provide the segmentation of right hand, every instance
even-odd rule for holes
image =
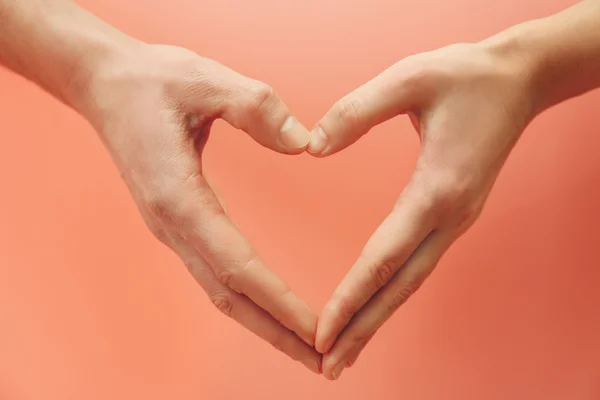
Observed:
[[[308,152],[319,157],[329,156],[351,145],[375,126],[400,114],[409,114],[421,140],[421,152],[412,176],[389,215],[370,238],[358,259],[337,288],[320,316],[315,347],[323,354],[323,373],[327,378],[338,379],[344,368],[355,363],[361,351],[385,322],[422,285],[451,245],[475,223],[509,154],[527,125],[536,114],[535,100],[538,96],[531,79],[533,69],[525,58],[514,58],[485,43],[459,44],[405,58],[340,100],[318,123]]]
[[[82,75],[73,77],[73,86],[84,81],[90,84],[75,106],[94,126],[111,155],[128,187],[145,222],[156,237],[176,252],[218,309],[295,360],[299,361],[316,373],[320,373],[321,355],[313,349],[317,317],[305,302],[298,298],[282,280],[265,266],[247,240],[228,218],[220,202],[202,174],[202,151],[213,121],[219,118],[244,131],[260,144],[280,153],[297,154],[305,150],[309,141],[309,133],[291,114],[289,110],[269,86],[246,77],[218,63],[181,48],[158,45],[136,44],[118,54],[104,55]]]

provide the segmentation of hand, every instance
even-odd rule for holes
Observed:
[[[523,130],[534,115],[534,101],[524,59],[512,59],[481,43],[455,45],[406,58],[342,99],[320,120],[313,133],[308,151],[315,156],[329,156],[354,143],[372,127],[400,114],[409,114],[421,140],[422,147],[415,171],[390,214],[368,241],[361,255],[335,291],[319,319],[316,340],[316,349],[323,354],[323,372],[327,378],[337,379],[345,367],[353,365],[361,351],[377,330],[420,286],[452,243],[476,221],[504,163]]]
[[[244,131],[260,144],[281,153],[294,154],[303,152],[308,144],[309,132],[294,119],[287,107],[267,85],[243,76],[224,66],[182,48],[141,44],[127,49],[126,54],[110,54],[92,69],[89,89],[77,108],[95,127],[117,166],[146,223],[156,237],[176,252],[217,308],[292,358],[301,362],[316,373],[320,372],[320,356],[313,347],[317,318],[308,306],[291,292],[287,285],[263,264],[249,243],[228,218],[221,205],[202,173],[202,150],[214,120],[220,117],[233,126]],[[75,77],[73,85],[88,78]]]

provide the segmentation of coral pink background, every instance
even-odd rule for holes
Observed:
[[[149,235],[98,138],[83,120],[29,83],[5,71],[0,71],[0,396],[6,400],[124,399],[226,399],[267,400],[341,399],[488,400],[553,399],[587,400],[600,399],[600,207],[600,92],[573,100],[550,111],[533,123],[510,158],[479,222],[451,249],[426,285],[378,334],[356,365],[334,384],[311,374],[215,311],[176,257]],[[119,28],[146,41],[183,45],[272,85],[306,125],[311,126],[338,98],[406,55],[461,41],[476,41],[518,22],[559,11],[574,1],[410,0],[212,0],[81,0],[81,4]],[[373,230],[388,211],[410,175],[420,147],[406,117],[382,125],[349,150],[328,159],[274,155],[222,123],[217,123],[207,149],[207,169],[229,202],[230,213],[266,261],[319,311]]]

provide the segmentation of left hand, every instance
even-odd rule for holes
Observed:
[[[137,43],[99,57],[90,72],[89,85],[78,85],[85,88],[76,107],[93,125],[114,161],[142,217],[155,237],[176,253],[218,309],[276,348],[316,373],[320,373],[321,356],[313,348],[317,317],[307,304],[293,293],[287,284],[264,264],[250,243],[230,219],[207,179],[202,167],[202,154],[214,120],[220,119],[245,132],[261,145],[283,154],[297,154],[303,152],[309,142],[309,132],[292,116],[292,112],[269,86],[239,73],[213,60],[208,59],[184,48]]]
[[[400,196],[392,212],[371,237],[359,258],[335,291],[319,319],[316,340],[317,351],[324,353],[323,372],[328,379],[337,379],[345,367],[352,365],[361,351],[377,330],[421,285],[453,242],[467,230],[477,219],[504,163],[523,130],[535,114],[534,97],[526,61],[514,59],[491,47],[481,43],[455,45],[406,58],[342,99],[321,119],[313,133],[308,152],[315,156],[330,156],[355,142],[372,127],[400,114],[409,114],[420,137],[422,148],[415,172]]]

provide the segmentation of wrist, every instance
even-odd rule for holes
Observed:
[[[531,93],[535,115],[559,103],[583,94],[600,86],[600,26],[597,21],[600,16],[600,1],[583,1],[555,15],[517,25],[482,42],[491,52],[516,65],[526,75],[529,89]]]
[[[541,38],[539,34],[538,21],[532,21],[524,24],[515,26],[485,40],[480,43],[497,62],[502,65],[521,82],[523,89],[530,100],[531,110],[531,119],[549,107],[548,90],[548,81],[544,76],[546,69],[547,60],[545,56],[543,47],[540,42]]]
[[[63,97],[66,103],[91,122],[95,119],[97,101],[96,97],[98,93],[97,88],[98,82],[108,69],[113,68],[115,64],[139,47],[142,43],[124,35],[119,37],[101,37],[92,39],[86,47],[74,60],[70,69],[71,73],[65,83],[63,90]]]

